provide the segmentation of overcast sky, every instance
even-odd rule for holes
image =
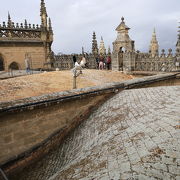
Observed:
[[[116,38],[116,33],[115,28],[120,24],[122,15],[124,16],[126,24],[130,27],[130,35],[131,39],[135,40],[135,49],[147,53],[154,26],[156,28],[157,38],[159,42],[160,49],[164,48],[165,49],[171,48],[175,49],[175,45],[177,40],[177,32],[180,19],[180,0],[45,0],[48,14],[51,19],[54,32],[54,38],[53,49],[55,53],[61,52],[66,53],[80,53],[83,45],[86,52],[91,52],[92,33],[95,31],[97,36],[98,44],[102,35],[107,49],[109,45],[112,47],[112,43]],[[40,8],[40,0],[0,0],[1,7],[0,10],[0,22],[7,21],[7,15],[9,10],[13,22],[24,22],[24,19],[27,19],[29,23],[36,23],[40,24],[39,10]]]

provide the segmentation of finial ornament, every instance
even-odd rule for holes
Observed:
[[[51,28],[52,27],[51,22],[51,18],[49,18],[49,27]]]
[[[84,47],[82,47],[82,55],[84,55]]]
[[[152,57],[156,57],[159,53],[158,54],[159,50],[159,45],[156,37],[156,33],[155,28],[153,30],[152,37],[149,48],[149,51]]]
[[[155,26],[154,28],[154,35],[156,33]]]
[[[25,18],[24,26],[25,24],[25,28],[28,28],[27,20]]]
[[[179,50],[175,52],[179,52],[180,48],[180,26],[177,28],[179,28],[178,32],[178,36],[176,46],[176,50]],[[179,21],[179,23],[180,23],[180,22]]]
[[[8,22],[12,21],[11,20],[11,17],[9,11],[8,12]]]
[[[52,34],[53,32],[52,27],[51,18],[49,18],[49,30]]]
[[[104,44],[103,37],[101,35],[101,41],[99,47],[99,52],[101,55],[105,55],[106,54],[106,50]]]
[[[122,22],[124,22],[124,17],[121,18]]]
[[[40,10],[41,22],[42,27],[47,27],[47,17],[48,17],[45,4],[44,1],[45,0],[41,0],[41,6]]]
[[[7,23],[8,27],[12,27],[12,23],[11,18],[9,11],[8,12],[8,22]]]

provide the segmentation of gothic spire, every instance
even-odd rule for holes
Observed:
[[[101,35],[101,40],[99,48],[99,52],[101,55],[105,55],[106,53],[105,45],[104,44],[103,37]]]
[[[179,28],[178,33],[178,39],[176,45],[176,51],[179,51],[180,53],[180,26],[177,28]]]
[[[27,30],[28,27],[27,20],[25,18],[24,26]]]
[[[8,22],[12,21],[11,20],[11,17],[9,11],[8,12]]]
[[[109,45],[108,48],[108,55],[111,55],[111,49]]]
[[[152,40],[150,41],[157,42],[156,33],[155,27],[152,35]]]
[[[12,25],[11,17],[9,11],[8,13],[8,26],[11,27]]]
[[[48,25],[49,37],[49,41],[52,42],[53,42],[53,29],[52,28],[51,19],[49,17]]]
[[[41,0],[40,14],[41,18],[41,24],[43,27],[47,27],[47,17],[48,17],[45,4],[44,0]]]
[[[153,57],[157,55],[159,51],[159,47],[158,42],[156,37],[156,33],[155,28],[154,28],[151,41],[149,50],[151,54]]]
[[[95,32],[93,32],[92,46],[92,53],[93,55],[97,55],[98,53],[98,47],[97,43],[96,36]]]
[[[82,47],[82,55],[84,55],[84,47]]]
[[[52,25],[50,17],[49,20],[49,31],[52,32]]]

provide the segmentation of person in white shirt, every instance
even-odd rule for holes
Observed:
[[[86,60],[84,56],[83,55],[81,62],[80,61],[80,66],[84,68],[86,65]]]

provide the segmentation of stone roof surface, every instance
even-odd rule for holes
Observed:
[[[60,180],[69,179],[73,180],[98,179],[111,179],[115,180],[122,179],[180,179],[180,147],[179,143],[180,137],[179,131],[180,113],[180,86],[165,87],[161,87],[125,90],[120,92],[100,106],[94,113],[76,129],[71,134],[59,147],[47,156],[40,162],[23,171],[20,178],[22,180],[24,179],[29,180],[38,178],[43,180],[51,177],[50,180]]]

